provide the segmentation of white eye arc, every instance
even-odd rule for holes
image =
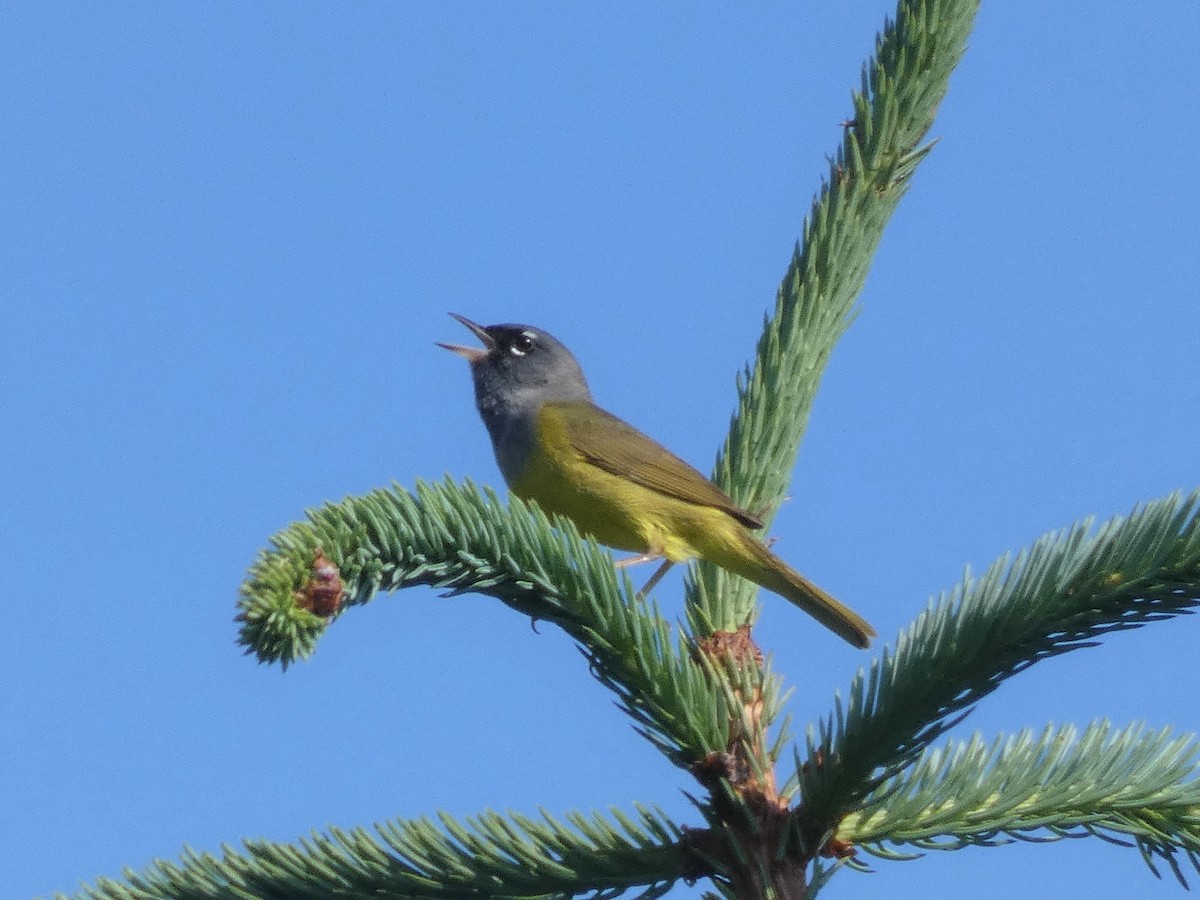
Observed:
[[[525,356],[530,349],[534,346],[534,340],[537,336],[536,333],[529,331],[522,331],[509,347],[510,353],[515,356]]]

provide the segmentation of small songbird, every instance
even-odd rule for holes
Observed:
[[[777,558],[752,532],[764,526],[755,515],[741,508],[708,478],[638,430],[595,405],[577,360],[564,345],[540,329],[518,323],[483,326],[452,312],[485,345],[481,348],[439,343],[470,362],[478,410],[489,433],[500,470],[513,494],[536,502],[546,513],[564,515],[602,544],[640,554],[638,560],[661,558],[675,562],[700,557],[779,594],[857,647],[866,648],[876,631],[862,618]]]

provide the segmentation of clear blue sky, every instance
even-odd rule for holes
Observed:
[[[271,533],[326,499],[445,474],[501,484],[460,360],[433,345],[467,336],[445,312],[550,329],[578,352],[600,402],[708,469],[734,402],[733,378],[753,344],[889,2],[809,5],[475,4],[28,4],[7,10],[0,40],[0,530],[6,605],[0,652],[0,897],[29,897],[246,836],[289,840],[315,829],[429,813],[660,805],[696,825],[681,791],[695,787],[636,737],[565,638],[483,598],[405,591],[343,616],[309,661],[284,674],[239,655],[232,616],[241,575]],[[1197,4],[1100,2],[1086,6],[988,3],[933,131],[941,138],[887,232],[862,298],[862,313],[831,363],[776,535],[778,552],[868,616],[890,640],[938,590],[1048,530],[1200,484],[1197,120]],[[985,733],[1100,717],[1200,729],[1199,621],[1166,622],[1041,666],[1008,684],[959,730]],[[1181,896],[1173,881],[1155,882],[1134,851],[1081,841],[955,853],[838,876],[827,898]],[[794,687],[797,722],[815,720],[866,659],[769,595],[757,636]]]

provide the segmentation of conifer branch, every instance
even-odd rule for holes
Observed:
[[[500,900],[569,898],[583,894],[610,898],[635,889],[639,898],[655,898],[666,892],[689,866],[688,852],[674,827],[661,811],[638,807],[636,817],[613,810],[609,816],[570,814],[566,823],[543,812],[540,821],[514,814],[485,813],[462,823],[442,813],[437,823],[427,818],[391,822],[377,827],[375,835],[360,827],[349,831],[334,829],[293,844],[246,840],[244,853],[225,846],[221,856],[185,850],[179,862],[157,861],[140,874],[126,870],[123,883],[104,878],[75,895],[76,900],[214,900],[218,898],[428,898],[432,900]]]
[[[747,367],[737,380],[738,407],[714,468],[714,479],[742,506],[760,513],[768,523],[785,495],[816,392],[834,345],[851,324],[871,260],[889,220],[918,166],[933,145],[924,142],[972,27],[979,0],[901,0],[895,21],[885,22],[872,59],[864,65],[860,90],[852,93],[853,118],[845,123],[842,142],[803,226],[803,239],[795,250],[776,297],[774,316],[765,319],[753,367]],[[714,629],[732,630],[753,618],[755,585],[710,564],[700,563],[689,575],[687,593],[692,630],[699,635]]]
[[[1200,493],[1186,497],[1176,494],[1135,509],[1128,518],[1115,517],[1093,533],[1090,519],[1062,531],[1046,535],[1015,557],[1003,556],[979,579],[970,576],[931,606],[899,636],[894,651],[885,650],[851,685],[848,701],[836,696],[834,714],[808,735],[808,762],[797,766],[796,780],[813,835],[831,834],[842,817],[856,810],[883,782],[907,768],[935,740],[1006,679],[1047,658],[1097,643],[1102,636],[1190,611],[1200,600]]]
[[[323,506],[276,535],[251,568],[239,600],[240,642],[263,662],[288,663],[309,656],[331,619],[313,613],[310,601],[315,556],[335,571],[342,588],[336,612],[371,601],[378,593],[419,585],[449,588],[453,594],[472,591],[493,596],[522,613],[558,625],[581,645],[597,678],[618,696],[622,708],[635,720],[641,732],[678,765],[687,767],[711,753],[729,749],[731,724],[741,715],[741,701],[725,678],[713,679],[654,604],[638,598],[628,578],[614,568],[611,555],[580,535],[569,521],[556,517],[552,522],[536,507],[511,497],[507,509],[493,493],[447,481],[434,485],[419,483],[413,494],[397,486]],[[765,720],[772,719],[780,704],[771,684],[764,691]]]
[[[1043,840],[1095,836],[1139,849],[1153,870],[1153,858],[1161,858],[1186,887],[1178,857],[1185,857],[1195,868],[1200,860],[1200,780],[1197,776],[1200,747],[1191,736],[1173,737],[1169,729],[1151,731],[1139,723],[1115,732],[1107,721],[1094,722],[1080,736],[1075,726],[1048,727],[1037,737],[1030,729],[986,744],[980,736],[925,751],[910,769],[883,782],[867,797],[862,808],[843,818],[837,836],[884,858],[912,858],[912,854],[885,849],[884,845],[910,845],[919,851],[1005,843],[1015,840]]]
[[[703,565],[688,578],[688,613],[694,641],[683,640],[652,605],[638,601],[627,578],[614,572],[610,558],[563,520],[552,521],[514,498],[507,511],[493,495],[447,483],[434,487],[418,485],[415,495],[398,488],[327,506],[278,535],[252,571],[241,600],[242,640],[263,660],[287,663],[310,654],[327,622],[349,606],[368,602],[378,592],[420,584],[491,594],[524,614],[552,621],[578,641],[599,677],[651,741],[700,780],[711,796],[698,804],[711,829],[691,834],[690,863],[726,894],[798,898],[806,893],[805,868],[825,842],[801,827],[776,783],[774,768],[779,745],[766,739],[779,707],[779,682],[765,670],[754,642],[738,628],[753,617],[753,589],[748,583]],[[930,145],[921,145],[970,31],[978,0],[902,0],[896,23],[887,23],[869,63],[828,182],[822,185],[758,346],[757,361],[738,381],[739,411],[717,463],[716,477],[742,505],[758,511],[775,506],[783,496],[817,386],[834,344],[848,326],[882,230]],[[532,854],[508,824],[479,820],[475,831],[496,825],[495,844],[505,862]],[[489,850],[445,823],[472,862],[489,864]],[[458,867],[460,862],[408,841],[398,850]],[[820,813],[807,791],[804,814]],[[655,892],[662,879],[637,882]]]

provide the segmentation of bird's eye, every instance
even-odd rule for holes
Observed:
[[[522,356],[526,355],[534,346],[534,341],[532,336],[527,333],[522,333],[513,340],[510,346],[510,351],[513,355]]]

